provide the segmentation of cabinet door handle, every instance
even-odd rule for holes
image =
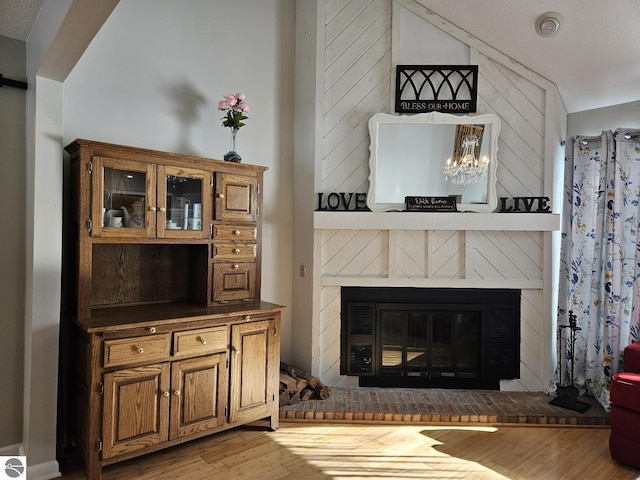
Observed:
[[[156,211],[156,207],[155,206],[151,206],[147,209],[151,212],[155,212]]]
[[[137,351],[138,354],[142,354],[144,353],[144,349],[142,348],[138,348]]]
[[[165,211],[166,213],[166,209],[165,207],[161,207],[160,206],[159,211],[164,213]]]
[[[175,390],[177,391],[174,391],[174,395],[176,396],[180,396],[180,394],[181,394],[179,390]]]
[[[161,394],[166,398],[168,398],[170,396],[170,392],[169,391],[165,391]]]
[[[217,198],[223,199],[224,198],[224,194],[221,193],[217,195]]]

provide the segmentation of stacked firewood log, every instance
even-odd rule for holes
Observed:
[[[291,366],[284,362],[280,363],[280,396],[279,405],[282,406],[294,404],[303,401],[314,399],[327,399],[330,395],[330,387],[323,384],[318,378],[299,368]]]

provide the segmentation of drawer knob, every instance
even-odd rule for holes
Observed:
[[[238,264],[234,264],[233,267],[234,270],[238,270],[239,269],[239,265]]]
[[[224,194],[221,193],[217,195],[217,198],[223,199],[224,198]]]
[[[158,331],[157,330],[156,327],[151,327],[148,329],[149,333],[154,334]]]
[[[144,353],[144,349],[142,348],[138,348],[137,351],[138,354],[142,354]]]
[[[235,234],[233,235],[240,236],[241,233],[240,230],[236,230],[233,232]]]
[[[170,392],[169,391],[165,391],[161,394],[165,397],[169,397],[170,396]]]
[[[179,390],[175,390],[174,393],[175,396],[180,396],[180,394],[181,394]]]
[[[201,343],[202,345],[206,345],[207,344],[207,340],[205,338],[201,338]]]
[[[234,249],[234,253],[236,254],[240,254],[241,250],[239,248],[235,248],[237,249]]]
[[[251,316],[250,315],[246,315],[245,317],[245,321],[249,321],[251,318]]]

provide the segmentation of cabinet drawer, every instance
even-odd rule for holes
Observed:
[[[228,335],[226,326],[217,327],[179,332],[174,333],[174,356],[180,356],[204,354],[212,353],[226,350],[228,343]]]
[[[213,277],[211,297],[213,302],[224,302],[234,300],[246,300],[255,298],[256,292],[256,267],[255,263],[218,263],[213,265]]]
[[[104,368],[144,362],[162,360],[168,357],[170,353],[171,336],[168,332],[167,334],[112,340],[108,340],[104,342]]]
[[[255,261],[256,255],[256,244],[242,244],[221,243],[213,245],[213,261],[228,261],[232,262],[239,261]]]
[[[221,240],[231,242],[235,241],[238,242],[256,242],[257,231],[255,226],[245,226],[223,225],[215,224],[213,234],[215,240]]]

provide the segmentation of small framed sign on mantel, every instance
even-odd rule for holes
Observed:
[[[406,210],[413,212],[453,212],[457,211],[456,196],[451,196],[446,197],[436,196],[431,197],[427,196],[407,196],[405,198]]]

